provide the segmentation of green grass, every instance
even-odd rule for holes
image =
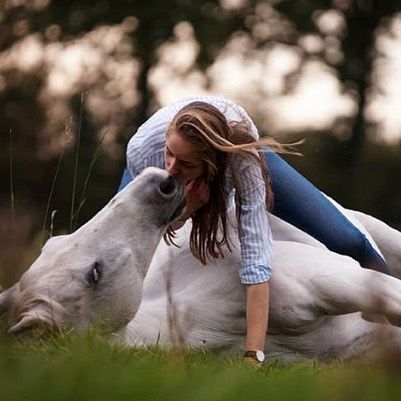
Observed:
[[[218,356],[203,352],[186,352],[180,353],[164,351],[156,348],[144,349],[133,349],[113,345],[92,332],[76,338],[65,334],[54,335],[44,340],[33,340],[26,338],[13,339],[2,331],[0,346],[0,400],[38,400],[42,401],[51,400],[161,400],[165,401],[264,400],[275,401],[298,400],[313,400],[335,401],[352,400],[375,401],[401,399],[401,380],[396,374],[392,374],[382,368],[363,364],[345,364],[339,363],[326,365],[312,363],[287,366],[271,363],[259,368],[246,365],[238,358]]]

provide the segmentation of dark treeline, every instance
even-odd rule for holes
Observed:
[[[2,2],[0,34],[0,172],[0,216],[5,246],[12,243],[11,232],[23,242],[36,237],[46,217],[46,231],[63,232],[81,224],[99,210],[116,191],[124,162],[124,147],[135,130],[158,105],[157,93],[149,82],[150,73],[159,60],[160,46],[174,40],[177,24],[184,21],[191,26],[199,49],[191,69],[204,73],[206,90],[209,84],[207,71],[232,38],[241,35],[248,40],[250,64],[256,52],[266,51],[278,43],[297,48],[301,61],[298,68],[286,77],[285,93],[290,93],[301,76],[304,63],[315,59],[322,60],[341,83],[343,92],[352,96],[355,104],[355,113],[318,133],[296,133],[296,137],[309,137],[301,149],[305,157],[289,160],[323,190],[346,206],[371,213],[396,226],[401,227],[401,187],[401,167],[400,145],[383,145],[376,139],[378,127],[364,118],[368,94],[378,90],[373,77],[374,62],[381,52],[375,47],[375,39],[379,33],[391,30],[391,18],[395,17],[401,8],[398,0],[348,0],[240,1],[231,6],[229,1],[171,0],[74,0],[63,2],[51,1]],[[48,92],[48,78],[52,70],[52,59],[42,55],[35,64],[7,57],[29,38],[37,40],[42,49],[57,45],[63,49],[102,27],[123,27],[123,36],[113,48],[104,51],[105,62],[112,59],[119,63],[135,60],[137,72],[131,83],[136,99],[131,105],[118,107],[124,94],[117,91],[108,98],[100,96],[106,104],[106,112],[98,115],[87,96],[105,89],[111,77],[104,69],[73,84],[66,94],[53,97]],[[324,29],[317,23],[318,16],[329,10],[341,17],[342,25],[335,33]],[[299,40],[306,35],[314,35],[325,45],[312,51],[302,48]],[[79,159],[77,174],[77,189],[73,200],[74,169],[77,155]],[[59,171],[52,194],[52,184],[59,167]],[[100,150],[93,170],[94,155]],[[45,213],[51,192],[51,196],[47,217]],[[105,134],[103,144],[99,144]]]

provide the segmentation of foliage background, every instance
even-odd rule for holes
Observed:
[[[288,160],[320,188],[345,206],[366,211],[397,227],[401,227],[401,187],[400,119],[390,124],[397,115],[397,107],[390,114],[381,112],[377,104],[392,92],[387,81],[390,69],[389,57],[401,43],[401,6],[398,0],[209,0],[78,0],[64,2],[53,0],[2,0],[0,4],[0,237],[0,282],[6,286],[12,283],[37,254],[44,237],[52,233],[67,232],[92,217],[116,192],[123,167],[125,146],[137,127],[157,108],[184,95],[207,92],[233,98],[249,111],[263,135],[271,135],[283,140],[308,138],[301,150],[305,157]],[[317,87],[314,102],[310,103],[302,96],[302,88]],[[308,117],[301,124],[296,118],[300,113]],[[324,81],[332,83],[331,93]]]

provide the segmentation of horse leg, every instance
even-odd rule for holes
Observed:
[[[273,264],[278,267],[273,271],[271,286],[271,320],[277,323],[280,330],[289,328],[296,331],[310,331],[318,318],[327,315],[339,315],[357,312],[362,312],[366,316],[377,315],[384,316],[392,325],[401,326],[401,280],[370,269],[364,269],[352,258],[304,244],[285,242],[275,242]]]
[[[351,268],[348,266],[337,266],[334,274],[325,275],[324,273],[316,275],[307,284],[308,288],[313,296],[315,306],[321,314],[338,315],[361,311],[365,320],[377,321],[378,316],[384,317],[393,325],[401,327],[401,281],[396,278],[372,270],[357,268]]]

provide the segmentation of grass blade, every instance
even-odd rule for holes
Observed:
[[[42,228],[40,245],[41,249],[43,245],[45,240],[45,233],[47,221],[47,218],[49,213],[50,205],[54,190],[56,182],[60,169],[65,150],[64,146],[63,149],[60,155],[55,173],[52,183],[51,188],[46,207],[44,220]],[[54,217],[52,213],[52,218]],[[53,234],[51,233],[50,237]],[[52,228],[51,231],[52,233]]]
[[[86,201],[86,197],[89,180],[92,174],[93,169],[100,155],[101,150],[101,146],[108,132],[107,129],[102,135],[97,145],[89,166],[88,171],[86,175],[84,184],[82,188],[80,200],[79,205],[73,216],[73,230],[77,225],[79,214],[82,208]]]
[[[74,165],[73,180],[72,195],[71,199],[70,220],[70,232],[74,231],[74,223],[75,203],[77,183],[78,167],[79,163],[80,143],[83,116],[84,98],[85,98],[84,91],[82,91],[81,94],[80,110],[79,125],[76,141],[75,161]]]
[[[10,128],[9,132],[10,136],[10,147],[9,160],[10,182],[10,195],[11,217],[12,229],[13,247],[15,253],[16,251],[16,227],[15,220],[16,216],[15,207],[15,198],[14,185],[14,181],[13,174],[14,176],[13,167],[13,132]]]

